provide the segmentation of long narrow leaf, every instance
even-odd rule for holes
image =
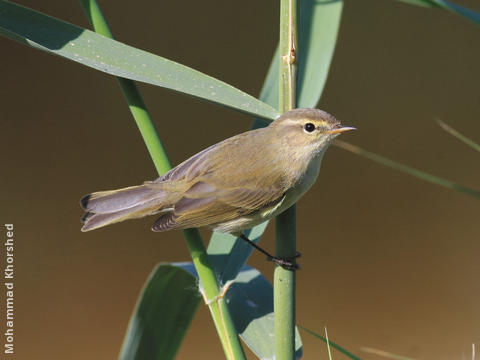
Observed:
[[[235,278],[253,251],[253,247],[248,244],[244,241],[232,235],[215,232],[212,235],[208,250],[211,262],[221,282],[224,283]],[[259,240],[269,222],[265,222],[244,233],[253,243],[258,243]]]
[[[454,13],[464,17],[472,21],[477,24],[480,24],[480,13],[446,0],[399,0],[399,1],[415,5],[426,7],[438,7]]]
[[[480,152],[480,144],[478,144],[469,138],[460,133],[456,130],[451,127],[444,122],[438,119],[437,118],[437,122],[440,127],[445,131],[459,140],[465,144],[469,146],[475,150]]]
[[[315,107],[319,100],[326,82],[335,47],[338,34],[343,6],[343,0],[305,0],[300,3],[299,12],[299,56],[297,102],[298,107]],[[260,99],[278,109],[278,63],[279,53],[277,47],[261,93]]]
[[[333,342],[325,337],[322,336],[311,330],[300,325],[297,325],[299,328],[316,337],[321,340],[327,344],[331,347],[337,350],[353,360],[361,360],[359,357],[353,354],[337,344]]]
[[[120,360],[163,360],[174,359],[184,335],[193,317],[201,299],[197,290],[195,277],[180,268],[167,264],[163,264],[156,267],[150,276],[140,296],[136,307],[130,320],[120,356]],[[168,313],[161,310],[168,307]]]
[[[302,0],[299,13],[299,37],[298,35],[299,56],[297,102],[297,107],[315,107],[319,100],[326,82],[336,43],[341,17],[343,5],[343,1],[339,0]]]
[[[428,173],[411,167],[394,161],[383,156],[370,152],[359,147],[343,141],[335,140],[334,145],[348,151],[361,156],[385,166],[395,169],[418,178],[428,182],[470,195],[480,199],[480,191],[469,188],[464,186]]]
[[[41,50],[46,51],[106,73],[167,88],[179,92],[187,94],[238,110],[255,116],[273,119],[278,116],[278,112],[271,106],[221,81],[185,66],[161,57],[107,38],[88,30],[73,25],[24,7],[4,0],[0,0],[0,35],[4,36]]]
[[[273,302],[273,290],[272,286],[266,278],[257,270],[248,266],[244,266],[238,274],[234,281],[225,291],[225,296],[232,315],[233,320],[242,339],[249,347],[261,360],[275,360],[274,329]],[[172,263],[172,265],[181,268],[195,277],[199,278],[192,263]],[[295,346],[297,360],[302,356],[302,346],[300,337],[298,331],[296,331]]]
[[[257,270],[246,265],[239,274],[231,287],[226,294],[233,319],[242,339],[257,356],[261,359],[275,359],[274,328],[273,299],[273,287],[265,277]],[[302,343],[297,329],[295,329],[295,356],[297,360],[302,357]]]
[[[398,1],[406,3],[423,7],[439,7],[431,0],[398,0]]]

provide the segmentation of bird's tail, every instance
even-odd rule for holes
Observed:
[[[140,218],[145,216],[154,214],[162,211],[164,207],[165,195],[165,191],[144,184],[144,185],[129,187],[117,190],[96,192],[85,196],[80,200],[80,204],[86,212],[82,218],[83,226],[81,230],[86,231],[93,230],[108,225],[130,219]]]

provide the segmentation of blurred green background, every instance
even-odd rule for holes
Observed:
[[[0,163],[2,168],[0,222],[15,224],[15,359],[116,359],[128,321],[144,281],[157,262],[190,260],[181,232],[154,233],[149,230],[154,217],[125,223],[88,233],[81,233],[79,198],[89,192],[127,186],[155,178],[156,173],[114,78],[106,75],[0,37],[1,58]],[[336,148],[328,150],[318,182],[298,206],[298,242],[303,270],[298,273],[297,323],[321,333],[326,325],[331,339],[366,359],[379,358],[359,351],[361,347],[371,347],[421,359],[460,359],[463,353],[470,357],[472,341],[480,345],[480,281],[479,200],[417,180]],[[411,6],[394,1],[374,0],[346,1],[336,52],[320,107],[359,130],[341,138],[396,160],[478,189],[480,184],[479,155],[441,130],[433,120],[438,117],[469,137],[480,141],[479,104],[480,55],[478,26],[448,12]],[[100,2],[117,40],[188,65],[254,95],[258,95],[278,39],[278,1],[207,2],[122,2],[107,0]],[[249,129],[252,119],[242,114],[152,86],[139,86],[174,165],[217,141]],[[223,354],[207,309],[201,305],[177,359],[201,358],[222,359]],[[19,3],[84,27],[89,27],[77,1],[41,2],[24,0]],[[325,344],[303,332],[304,359],[327,359]],[[273,266],[255,253],[248,262],[272,279]],[[273,249],[273,225],[261,242],[267,249]],[[459,3],[480,11],[477,1],[466,0]]]

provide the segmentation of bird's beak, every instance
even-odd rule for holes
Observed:
[[[344,126],[346,127],[342,127],[330,130],[325,133],[330,134],[338,134],[349,131],[356,130],[356,128],[352,127],[348,127]]]

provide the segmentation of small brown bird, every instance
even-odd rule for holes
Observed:
[[[278,259],[257,246],[242,234],[242,230],[255,226],[279,214],[291,206],[312,186],[318,175],[323,155],[333,139],[341,133],[355,128],[342,126],[332,115],[317,109],[296,109],[285,113],[267,127],[245,132],[213,145],[191,157],[156,180],[140,185],[117,190],[96,192],[85,196],[81,199],[81,205],[86,212],[82,219],[83,223],[82,231],[87,231],[129,219],[140,218],[148,215],[161,214],[152,227],[152,231],[161,231],[208,226],[214,230],[239,236],[267,255],[269,259],[287,268],[296,267],[289,259]]]

